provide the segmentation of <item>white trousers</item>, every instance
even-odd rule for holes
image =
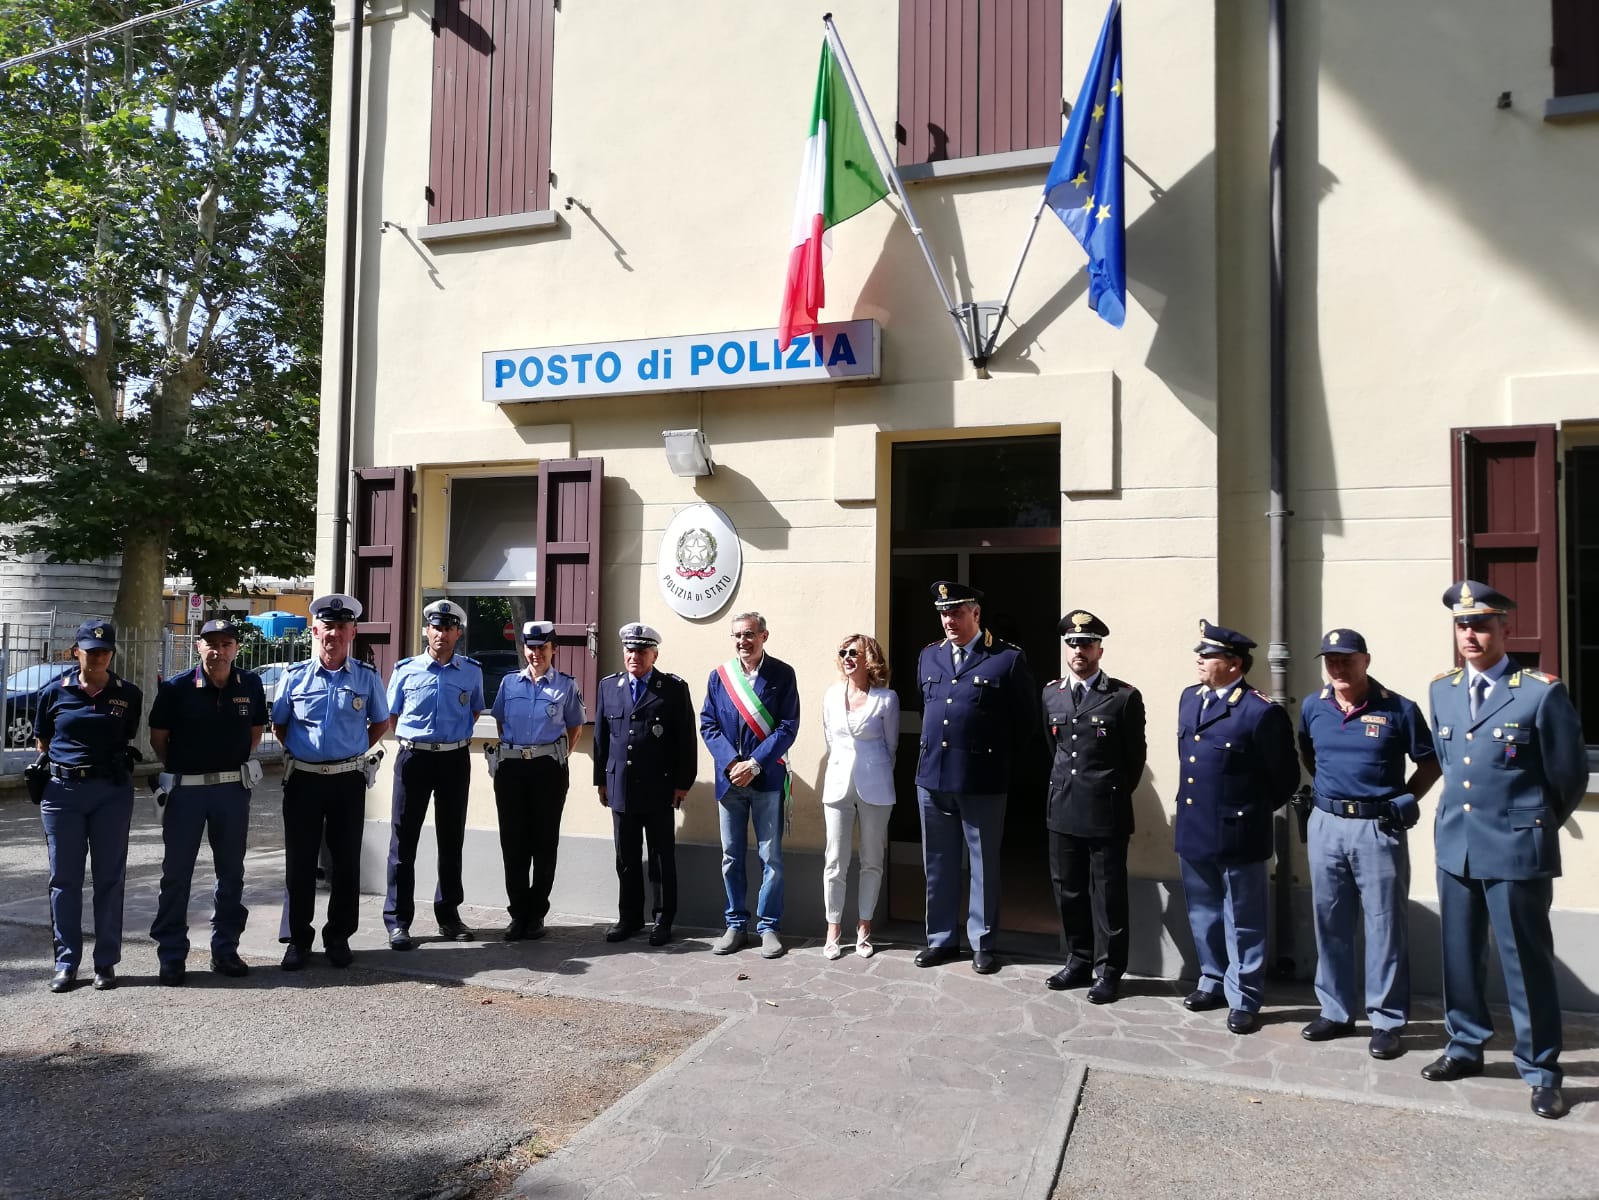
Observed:
[[[852,785],[843,800],[824,804],[826,840],[823,877],[826,920],[837,925],[842,919],[854,827],[858,816],[860,829],[860,864],[858,894],[859,920],[870,921],[877,905],[883,872],[891,806],[865,803]]]

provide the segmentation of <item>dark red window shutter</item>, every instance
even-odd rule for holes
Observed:
[[[443,223],[542,210],[548,207],[554,18],[554,0],[436,0],[429,183],[429,223]]]
[[[898,164],[905,165],[1055,145],[1061,135],[1061,0],[899,0]]]
[[[1556,439],[1554,426],[1521,426],[1453,430],[1455,445],[1453,480],[1456,577],[1482,580],[1513,598],[1518,606],[1512,618],[1507,650],[1523,665],[1557,674],[1561,671],[1558,514],[1556,476]]]
[[[408,612],[411,592],[408,575],[409,553],[413,528],[411,471],[403,468],[365,468],[355,472],[352,593],[363,605],[363,615],[357,626],[357,655],[375,664],[387,679],[396,661],[405,653],[412,624]]]
[[[1599,93],[1599,0],[1552,0],[1552,38],[1551,61],[1554,73],[1553,90],[1555,97]]]
[[[536,566],[538,619],[555,622],[555,666],[578,681],[590,718],[594,712],[597,683],[597,647],[601,561],[601,494],[603,459],[546,460],[539,467],[539,523]]]

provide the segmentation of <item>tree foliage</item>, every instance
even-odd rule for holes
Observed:
[[[154,633],[161,625],[161,579],[168,571],[190,574],[204,593],[230,592],[248,571],[295,574],[309,565],[313,534],[332,13],[329,3],[223,0],[0,73],[0,362],[0,520],[15,526],[12,545],[63,561],[122,554],[123,576],[115,617],[122,626]],[[167,6],[171,0],[8,0],[0,9],[0,59],[76,37]]]

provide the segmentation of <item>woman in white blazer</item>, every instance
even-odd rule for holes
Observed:
[[[840,935],[853,831],[858,819],[860,828],[859,919],[856,953],[862,957],[872,956],[871,926],[881,884],[890,813],[895,800],[894,763],[898,743],[900,713],[897,695],[888,688],[888,666],[880,644],[872,637],[858,633],[843,640],[837,652],[840,681],[830,687],[823,699],[823,730],[829,753],[823,789],[826,841],[823,880],[828,927],[824,953],[829,960],[841,957]]]

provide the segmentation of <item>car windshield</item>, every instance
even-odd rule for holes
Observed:
[[[64,662],[37,663],[14,673],[6,681],[7,692],[29,692],[37,690],[66,671],[72,665]]]

